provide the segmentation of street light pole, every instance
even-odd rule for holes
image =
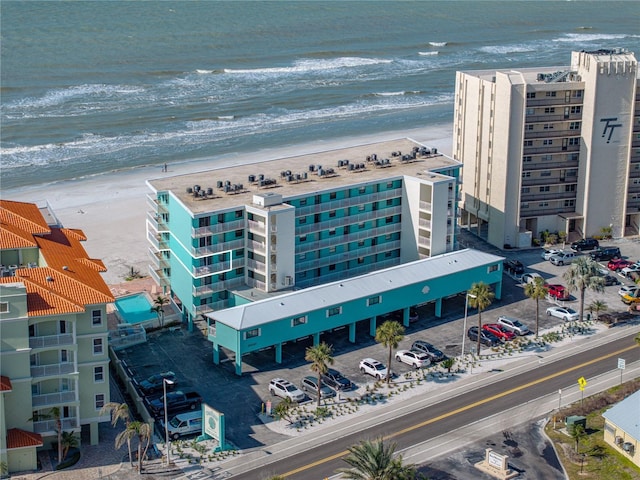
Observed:
[[[167,396],[166,384],[173,385],[174,381],[169,380],[163,377],[163,387],[164,409],[165,436],[166,448],[167,466],[171,465],[170,456],[170,446],[168,426],[168,417]]]
[[[464,321],[462,339],[462,347],[461,358],[463,358],[465,353],[465,346],[466,330],[468,311],[468,302],[469,298],[477,298],[476,295],[471,294],[467,292],[466,291],[465,298],[465,302]]]

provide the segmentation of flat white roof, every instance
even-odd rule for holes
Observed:
[[[394,289],[439,278],[483,265],[493,264],[504,259],[502,257],[472,249],[466,249],[400,265],[344,280],[320,285],[247,304],[207,314],[206,316],[236,330],[244,330],[258,327],[274,321],[308,312],[339,305],[357,299],[375,295]]]

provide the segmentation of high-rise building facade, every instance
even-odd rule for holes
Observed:
[[[107,271],[102,261],[89,258],[81,244],[86,239],[82,231],[62,227],[49,207],[40,208],[34,204],[1,200],[0,205],[0,430],[0,461],[12,472],[37,469],[37,448],[57,442],[59,432],[71,433],[80,440],[81,428],[86,427],[93,445],[98,443],[98,423],[110,420],[108,415],[101,415],[101,409],[110,399],[106,304],[114,301],[112,294],[99,273]]]
[[[637,61],[633,53],[618,49],[572,52],[570,66],[458,72],[456,78],[453,149],[453,157],[464,164],[460,206],[460,221],[495,246],[527,247],[544,232],[565,232],[570,240],[597,235],[609,230],[614,237],[639,234],[640,228],[640,96]]]
[[[456,206],[460,163],[408,138],[191,174],[151,180],[147,182],[153,193],[148,197],[152,209],[148,215],[147,228],[151,259],[150,274],[178,306],[189,324],[204,314],[254,300],[279,291],[306,287],[346,278],[451,251],[455,242]]]

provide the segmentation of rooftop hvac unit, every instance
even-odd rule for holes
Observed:
[[[208,189],[207,187],[206,194],[209,195],[213,195],[213,188],[209,187]]]
[[[201,188],[200,185],[194,185],[193,188],[194,192],[198,192],[200,189]]]
[[[622,446],[622,449],[626,452],[632,454],[633,454],[634,450],[634,445],[630,442],[624,442]]]
[[[256,177],[254,176],[256,175],[249,175],[248,178],[248,182],[251,183],[255,182]]]
[[[310,172],[314,172],[315,170],[315,166],[314,164],[310,164],[308,168],[308,169]]]
[[[621,446],[624,442],[624,441],[623,437],[619,436],[616,436],[615,439],[615,444],[619,446]]]
[[[193,191],[192,187],[187,187],[186,189],[186,193],[190,194],[194,192]]]
[[[262,181],[263,179],[264,181],[264,174],[259,174],[258,176],[258,180]]]
[[[221,189],[223,187],[223,183],[222,181],[218,181],[216,182],[217,188]]]

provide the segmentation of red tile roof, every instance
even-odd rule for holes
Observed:
[[[8,283],[21,282],[25,284],[27,294],[28,316],[36,316],[83,312],[87,305],[110,303],[114,301],[113,295],[100,274],[106,270],[104,263],[100,260],[89,258],[80,242],[87,239],[81,230],[46,226],[44,218],[36,205],[0,200],[0,220],[8,222],[1,225],[0,240],[0,249],[18,249],[28,247],[37,247],[46,266],[34,268],[22,268],[15,271],[15,276],[1,278],[0,283]],[[29,218],[23,218],[19,215],[29,215]]]
[[[7,430],[7,449],[11,449],[29,447],[39,447],[43,446],[42,436],[39,434],[15,428]]]
[[[0,390],[1,392],[10,391],[12,390],[12,385],[9,377],[4,376],[0,376]]]

